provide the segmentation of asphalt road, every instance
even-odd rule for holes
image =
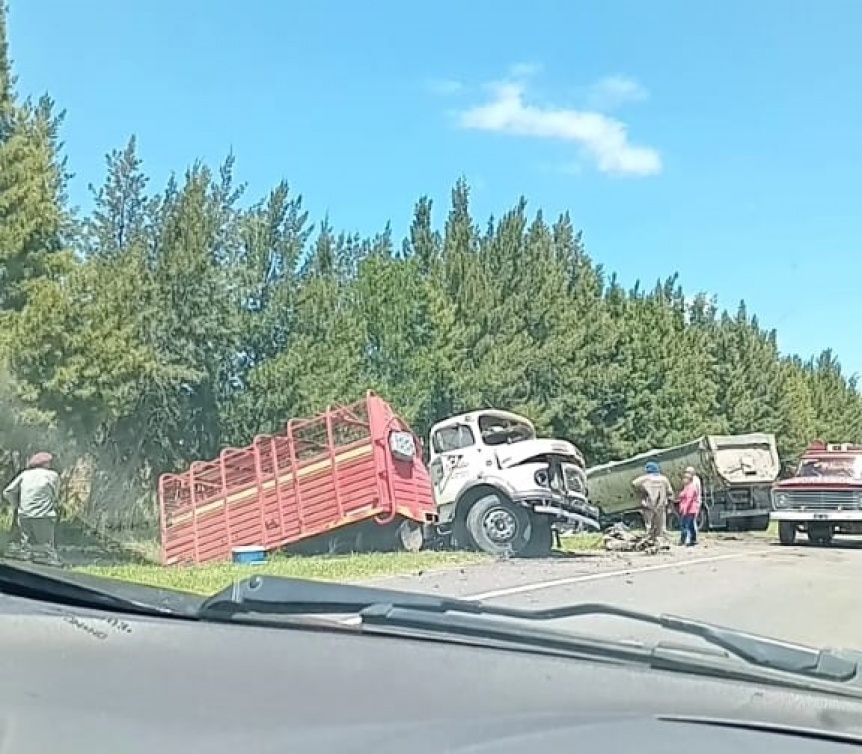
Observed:
[[[793,547],[782,547],[767,537],[739,535],[733,538],[718,535],[704,541],[694,548],[673,548],[670,552],[653,555],[639,554],[586,553],[538,561],[510,560],[442,572],[422,573],[376,582],[389,587],[478,599],[520,607],[545,607],[574,602],[607,602],[635,609],[675,614],[812,645],[862,649],[862,541],[842,540],[827,548],[811,547],[803,542]],[[605,617],[565,619],[547,625],[631,640],[680,640],[680,636],[622,619]]]

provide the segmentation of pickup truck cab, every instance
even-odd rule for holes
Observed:
[[[836,533],[862,535],[862,445],[825,443],[818,441],[811,444],[801,458],[795,473],[790,477],[780,481],[773,486],[771,520],[778,522],[780,544],[793,545],[798,532],[804,531],[812,544],[829,544]]]

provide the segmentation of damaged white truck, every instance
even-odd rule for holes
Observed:
[[[431,427],[429,468],[439,517],[432,532],[426,533],[426,537],[446,540],[454,547],[474,547],[491,554],[526,557],[543,557],[551,553],[555,530],[580,529],[599,530],[599,510],[588,502],[584,456],[574,444],[566,440],[537,437],[534,425],[525,417],[507,411],[486,409],[450,417]]]

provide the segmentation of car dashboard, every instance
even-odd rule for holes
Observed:
[[[652,669],[425,639],[364,635],[355,626],[292,628],[135,616],[58,605],[0,594],[0,754],[43,754],[61,747],[65,754],[203,752],[214,754],[242,751],[314,754],[461,752],[499,754],[529,751],[562,752],[593,750],[665,754],[739,751],[822,752],[845,750],[848,742],[862,736],[862,703],[850,699]]]

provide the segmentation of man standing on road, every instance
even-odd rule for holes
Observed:
[[[655,462],[648,462],[645,466],[646,473],[636,478],[632,484],[641,495],[641,503],[646,529],[646,538],[659,545],[665,541],[667,506],[669,501],[673,499],[673,489],[667,477],[662,474],[659,465]]]
[[[55,546],[55,531],[58,514],[57,506],[59,497],[60,479],[59,475],[53,468],[53,455],[44,452],[33,455],[26,468],[3,490],[3,497],[15,507],[22,539],[21,555],[37,563],[56,566],[61,565]]]

